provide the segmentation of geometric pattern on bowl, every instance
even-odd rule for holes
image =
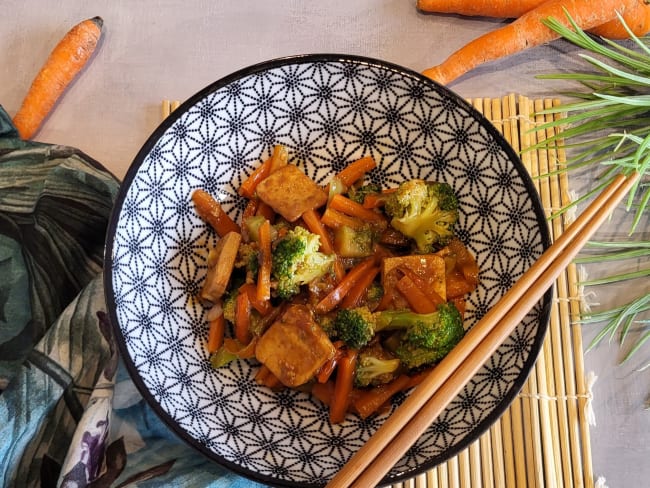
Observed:
[[[509,145],[486,119],[453,92],[409,70],[374,59],[335,55],[305,55],[275,60],[249,67],[210,85],[183,104],[150,137],[131,165],[120,192],[108,231],[105,280],[107,304],[125,362],[138,388],[160,417],[189,444],[218,463],[258,481],[279,486],[323,486],[381,425],[385,415],[363,420],[351,414],[341,425],[330,425],[327,408],[307,394],[289,390],[275,393],[255,383],[255,363],[237,362],[218,370],[211,368],[206,350],[207,333],[206,310],[195,297],[205,276],[207,249],[215,243],[215,236],[195,213],[189,195],[199,187],[215,195],[232,217],[238,220],[245,203],[236,192],[242,182],[270,153],[275,143],[286,145],[292,161],[321,184],[351,161],[369,154],[379,163],[370,178],[387,188],[412,177],[450,182],[459,197],[461,214],[457,233],[479,260],[480,285],[467,301],[466,328],[478,320],[550,244],[541,204],[527,172]],[[523,385],[538,354],[547,327],[551,297],[548,293],[386,477],[386,483],[409,478],[450,458],[474,441],[503,413]],[[397,397],[393,409],[404,398]]]

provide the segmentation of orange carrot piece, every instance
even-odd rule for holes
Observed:
[[[330,421],[334,424],[342,422],[344,420],[348,407],[350,399],[350,395],[353,389],[354,377],[357,359],[357,351],[353,349],[347,349],[345,354],[341,357],[338,363],[335,384],[330,406]]]
[[[257,301],[262,302],[270,300],[271,294],[271,267],[272,263],[271,244],[271,226],[269,220],[265,220],[259,228],[259,264],[256,294]]]
[[[246,293],[248,297],[249,304],[263,316],[265,316],[271,312],[274,309],[269,300],[258,300],[257,295],[257,284],[250,282],[252,283],[246,283],[240,286],[239,291],[241,293]]]
[[[320,240],[320,250],[324,253],[330,255],[335,254],[330,234],[322,223],[321,219],[316,210],[312,209],[303,213],[302,218],[309,231],[319,236]],[[334,270],[337,281],[340,281],[343,277],[345,273],[341,261],[337,258],[334,264]]]
[[[251,305],[248,293],[240,289],[236,299],[235,308],[235,317],[234,330],[236,339],[241,343],[245,345],[249,343],[251,339],[250,326],[250,319]]]
[[[624,15],[635,7],[635,4],[645,0],[602,0],[598,2],[591,0],[548,0],[535,8],[525,13],[511,23],[481,36],[462,47],[440,64],[424,71],[424,75],[442,84],[447,84],[481,64],[499,59],[519,52],[525,49],[543,44],[558,38],[558,34],[543,24],[542,20],[551,17],[569,27],[568,15],[583,29],[587,30],[616,19],[616,10]]]
[[[355,229],[362,229],[366,224],[364,221],[358,218],[350,216],[328,207],[323,214],[321,220],[324,225],[333,229],[345,226]]]
[[[268,158],[249,175],[243,182],[239,188],[238,193],[247,198],[253,198],[255,195],[256,188],[259,183],[269,175],[271,171],[272,159]]]
[[[374,258],[368,258],[353,267],[343,278],[330,293],[323,298],[316,306],[316,311],[320,313],[326,313],[334,309],[343,299],[349,292],[359,279],[360,279],[375,266],[375,262]]]
[[[229,232],[234,231],[241,234],[241,229],[228,215],[223,209],[217,200],[204,190],[198,189],[193,192],[191,197],[193,202],[200,217],[209,223],[221,238]]]
[[[323,383],[315,383],[312,385],[311,392],[316,398],[326,405],[330,405],[332,400],[334,389],[334,381],[330,380]]]
[[[324,253],[330,255],[334,253],[334,249],[332,243],[331,238],[327,230],[321,221],[321,219],[316,210],[310,209],[303,213],[302,218],[307,227],[310,232],[319,236],[320,240],[320,250]]]
[[[475,286],[467,282],[467,281],[463,275],[459,270],[455,269],[446,274],[446,285],[447,299],[450,300],[464,295],[471,292],[475,289]]]
[[[347,187],[348,187],[363,177],[368,172],[376,167],[376,161],[370,156],[366,156],[352,162],[345,168],[340,171],[336,176],[341,183]]]
[[[21,138],[27,140],[32,138],[63,93],[90,59],[96,49],[102,33],[103,21],[101,17],[93,17],[78,24],[66,33],[50,54],[33,81],[18,111],[13,118],[13,122]]]
[[[640,1],[635,7],[625,12],[622,16],[626,24],[635,35],[640,37],[644,36],[650,32],[650,5]],[[628,39],[630,35],[618,18],[610,21],[590,29],[589,33],[609,39]]]
[[[437,306],[445,302],[445,300],[437,292],[433,286],[410,268],[406,266],[400,266],[398,269],[412,280],[412,281],[433,304]]]
[[[417,0],[417,8],[422,11],[429,12],[457,14],[468,16],[477,16],[503,18],[516,18],[536,8],[547,0],[521,0],[501,1],[469,2],[465,0]],[[650,6],[640,1],[630,10],[623,15],[625,22],[635,35],[642,36],[650,32]],[[620,21],[615,19],[589,29],[590,33],[610,39],[629,39],[629,34]]]
[[[370,286],[373,282],[380,271],[380,267],[375,266],[366,273],[351,287],[349,291],[343,299],[341,303],[341,307],[346,308],[352,308],[360,305]]]
[[[428,297],[415,283],[408,275],[404,275],[395,285],[398,291],[404,296],[410,307],[414,312],[423,314],[435,312],[437,309],[437,305],[432,301]]]
[[[223,343],[225,330],[225,320],[223,314],[220,314],[219,316],[209,322],[209,327],[207,347],[208,353],[212,354],[218,350]]]
[[[333,344],[336,350],[335,354],[323,365],[316,375],[316,378],[319,383],[325,383],[329,380],[337,365],[339,361],[343,355],[345,351],[344,346],[345,343],[342,341],[337,341]]]
[[[336,210],[345,214],[368,222],[377,223],[384,222],[385,218],[380,214],[366,208],[362,205],[340,194],[335,194],[329,202],[329,208]]]
[[[420,10],[426,12],[457,14],[467,16],[480,16],[502,18],[516,18],[537,7],[546,0],[529,0],[479,1],[455,0],[417,0],[416,6]]]
[[[364,419],[376,412],[395,394],[405,389],[409,386],[411,379],[405,375],[400,375],[389,383],[372,388],[368,390],[359,391],[355,396],[353,405],[356,412]]]

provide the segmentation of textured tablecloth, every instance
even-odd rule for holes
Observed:
[[[107,170],[75,148],[19,140],[6,112],[0,106],[0,391],[0,485],[4,487],[55,486],[75,487],[138,486],[175,486],[248,487],[261,486],[221,468],[187,446],[160,421],[138,392],[119,358],[105,310],[102,270],[105,231],[119,183]]]

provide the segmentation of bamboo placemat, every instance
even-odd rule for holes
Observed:
[[[557,279],[548,333],[537,361],[526,383],[508,410],[486,433],[455,457],[431,470],[405,482],[394,484],[392,488],[488,488],[514,487],[594,487],[590,446],[590,426],[591,378],[587,378],[584,368],[581,327],[575,320],[580,314],[580,298],[576,266],[572,265]],[[479,98],[468,101],[489,119],[516,151],[524,150],[557,133],[562,129],[533,130],[538,126],[552,119],[553,115],[536,115],[540,110],[556,105],[560,101],[549,99],[532,99],[514,94],[499,99]],[[534,180],[548,216],[571,201],[566,173],[538,178],[556,170],[566,161],[564,149],[560,146],[554,150],[541,149],[521,152],[521,160]],[[549,222],[552,238],[557,238],[571,221],[566,214]],[[162,113],[164,118],[178,106],[178,102],[163,101]]]

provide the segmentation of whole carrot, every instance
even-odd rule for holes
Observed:
[[[20,108],[13,118],[13,122],[20,135],[24,139],[29,139],[33,136],[67,87],[75,78],[88,61],[95,50],[102,33],[103,21],[101,17],[95,17],[78,23],[64,36],[51,53],[43,66],[35,78]]]
[[[500,1],[494,0],[487,1],[449,0],[417,0],[417,7],[420,11],[429,12],[455,14],[470,16],[479,16],[501,18],[516,18],[536,8],[549,0],[504,0]],[[635,7],[623,15],[626,24],[636,36],[642,36],[650,32],[650,6],[645,2],[639,2]],[[593,34],[610,39],[628,39],[629,34],[621,22],[617,18],[588,30]]]
[[[650,32],[650,9],[649,0],[636,3],[633,8],[625,12],[622,16],[627,26],[636,36],[644,36]],[[609,39],[626,39],[630,37],[628,32],[618,18],[617,18],[589,30],[590,33]]]
[[[566,25],[570,25],[566,15],[570,15],[577,25],[586,30],[598,26],[615,19],[617,10],[623,15],[644,0],[603,0],[596,2],[592,0],[548,0],[507,25],[487,33],[472,41],[448,57],[443,63],[423,71],[424,75],[442,84],[446,84],[482,64],[502,58],[558,38],[558,34],[543,24],[541,20],[553,17]]]
[[[426,12],[456,14],[468,16],[480,16],[500,18],[515,18],[537,7],[546,0],[437,0],[418,0],[416,5],[419,10]]]

